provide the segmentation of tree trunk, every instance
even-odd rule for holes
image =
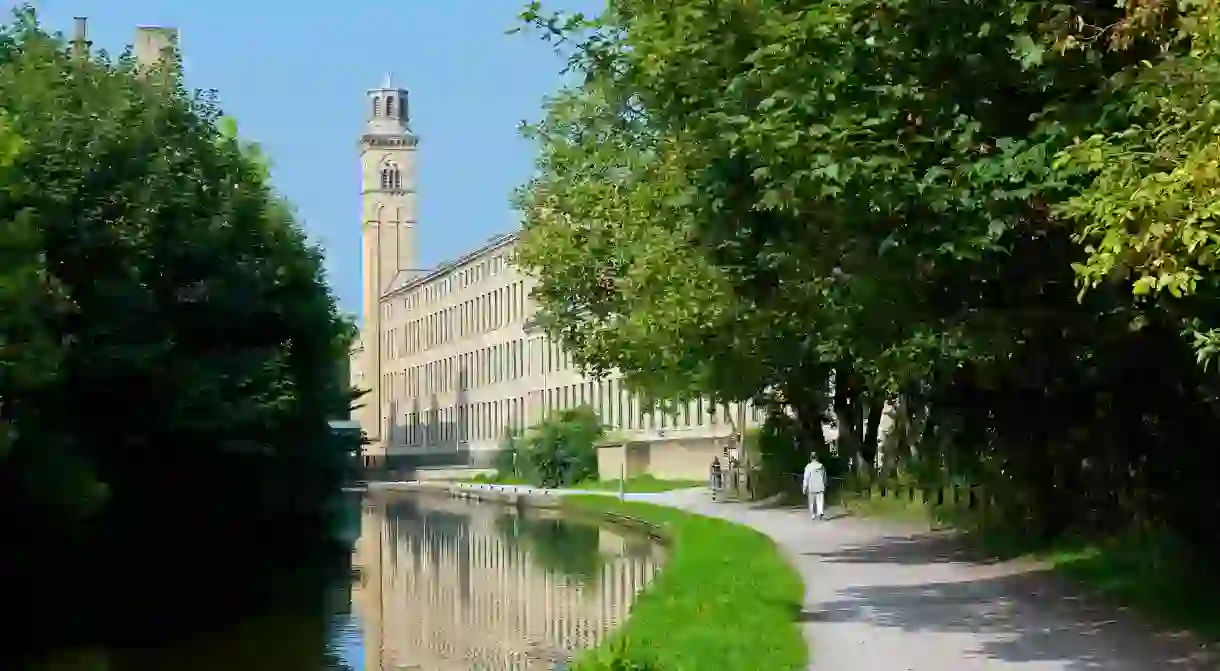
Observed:
[[[827,402],[824,394],[798,383],[785,390],[785,395],[796,417],[802,449],[806,457],[811,453],[815,453],[824,459],[829,452],[823,429]]]
[[[838,433],[837,445],[840,457],[859,470],[861,456],[863,419],[859,404],[859,388],[851,364],[841,361],[835,368],[834,383],[834,409]]]
[[[867,405],[865,425],[863,434],[861,456],[867,468],[871,471],[875,471],[877,467],[878,433],[880,424],[884,411],[884,398],[880,393],[870,392]]]

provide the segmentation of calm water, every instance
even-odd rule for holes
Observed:
[[[349,532],[355,539],[350,580],[337,580],[321,593],[293,601],[292,607],[273,609],[151,648],[70,650],[34,667],[40,671],[155,671],[399,671],[452,671],[562,668],[574,651],[593,646],[625,616],[636,593],[646,585],[660,565],[659,549],[647,540],[618,530],[534,512],[521,516],[503,508],[434,497],[369,493],[352,512]]]

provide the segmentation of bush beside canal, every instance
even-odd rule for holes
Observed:
[[[671,548],[665,567],[635,602],[628,620],[599,647],[577,660],[576,671],[677,671],[715,669],[723,671],[766,669],[773,671],[805,669],[808,651],[796,619],[804,593],[801,578],[768,537],[744,526],[647,503],[622,502],[601,496],[566,496],[562,504],[582,510],[625,515],[656,526]]]
[[[547,488],[571,486],[578,482],[597,477],[597,441],[606,433],[596,411],[586,404],[552,413],[539,423],[530,427],[521,437],[506,437],[496,461],[497,480],[519,482]]]

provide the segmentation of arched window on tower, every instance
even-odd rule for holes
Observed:
[[[381,116],[381,100],[380,96],[375,96],[373,99],[373,116],[377,117]]]
[[[395,98],[392,94],[386,97],[386,116],[392,118],[396,117],[395,110]]]
[[[393,163],[388,163],[383,166],[381,173],[381,189],[401,189],[401,173],[398,167]]]

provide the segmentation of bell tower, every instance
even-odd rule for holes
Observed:
[[[370,311],[376,313],[378,299],[392,284],[400,272],[415,269],[414,229],[416,221],[415,158],[418,139],[411,130],[409,124],[408,91],[394,86],[388,74],[382,86],[367,92],[367,120],[360,144],[362,173],[361,191],[363,212],[365,315],[367,321]]]
[[[410,129],[408,90],[396,86],[387,74],[381,87],[366,91],[366,123],[360,140],[362,220],[362,269],[364,362],[362,366],[369,391],[360,423],[372,442],[371,454],[384,449],[383,432],[389,420],[383,407],[381,346],[383,330],[380,298],[399,279],[416,269],[415,252],[416,197],[415,182],[417,136]]]

